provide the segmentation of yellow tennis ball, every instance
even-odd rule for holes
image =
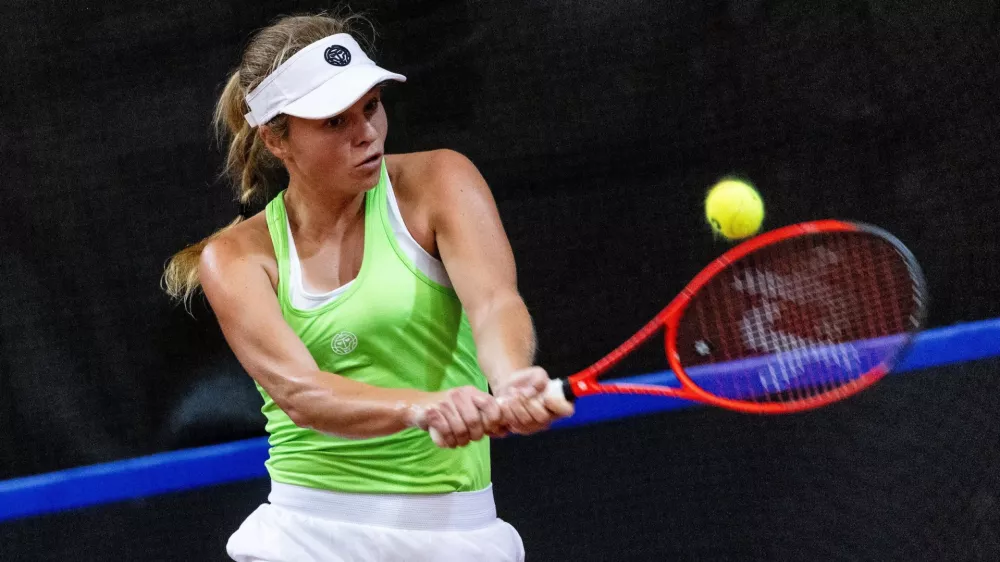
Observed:
[[[764,217],[763,201],[757,191],[747,182],[735,179],[723,179],[709,190],[705,203],[706,218],[714,231],[729,240],[742,239],[756,234],[761,227]]]

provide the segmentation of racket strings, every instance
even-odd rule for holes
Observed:
[[[917,325],[912,319],[920,302],[913,273],[905,256],[889,241],[865,232],[836,232],[793,238],[762,249],[733,263],[696,293],[677,328],[677,346],[681,361],[692,381],[703,390],[724,398],[762,403],[807,401],[843,390],[893,358],[908,339],[908,331]]]

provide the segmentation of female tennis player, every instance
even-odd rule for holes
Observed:
[[[517,290],[514,259],[487,184],[469,159],[449,150],[387,156],[383,151],[388,119],[380,101],[382,84],[406,79],[375,65],[348,30],[355,17],[289,16],[254,34],[218,102],[215,125],[230,139],[227,167],[243,203],[269,200],[263,213],[243,218],[173,257],[163,277],[169,294],[188,301],[200,284],[235,355],[256,382],[263,398],[271,451],[266,465],[273,483],[268,502],[252,513],[226,545],[229,555],[236,561],[522,561],[524,548],[515,529],[497,517],[492,494],[488,436],[539,431],[572,410],[563,402],[534,399],[549,381],[546,372],[533,364],[534,334],[530,316]],[[432,427],[440,436],[441,448],[427,434]],[[288,185],[276,183],[285,171]]]

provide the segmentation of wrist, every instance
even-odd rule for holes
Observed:
[[[428,406],[435,402],[437,393],[413,390],[408,390],[405,396],[401,396],[394,404],[392,410],[397,424],[404,429],[414,427],[425,428],[426,424],[425,420],[425,416]]]
[[[498,377],[495,387],[492,383],[491,388],[494,395],[498,396],[506,393],[515,392],[526,393],[527,397],[533,394],[529,389],[538,384],[539,378],[547,379],[548,377],[544,369],[539,366],[529,366],[511,370],[506,372],[503,377]]]
[[[497,396],[505,392],[511,385],[512,374],[517,371],[511,370],[509,371],[505,371],[502,375],[494,376],[489,378],[489,384],[491,392],[496,396]]]

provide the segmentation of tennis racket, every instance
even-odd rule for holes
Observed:
[[[785,227],[751,238],[728,251],[701,271],[668,306],[625,342],[585,370],[550,383],[546,394],[570,400],[597,394],[632,394],[678,398],[747,413],[782,414],[817,408],[848,397],[876,383],[888,373],[926,319],[927,287],[918,263],[908,249],[888,232],[870,225],[824,219]],[[678,381],[673,387],[600,381],[611,368],[662,329],[667,360]]]
[[[925,321],[927,301],[926,284],[920,268],[910,251],[896,238],[880,228],[860,223],[824,220],[783,227],[747,240],[723,254],[699,273],[674,300],[628,340],[594,364],[566,378],[551,380],[546,392],[549,397],[573,401],[580,397],[601,394],[631,394],[683,399],[746,413],[781,414],[814,409],[848,397],[876,383],[888,373]],[[615,365],[662,329],[668,363],[677,379],[671,386],[600,381]],[[438,443],[441,437],[432,429],[431,436]]]

